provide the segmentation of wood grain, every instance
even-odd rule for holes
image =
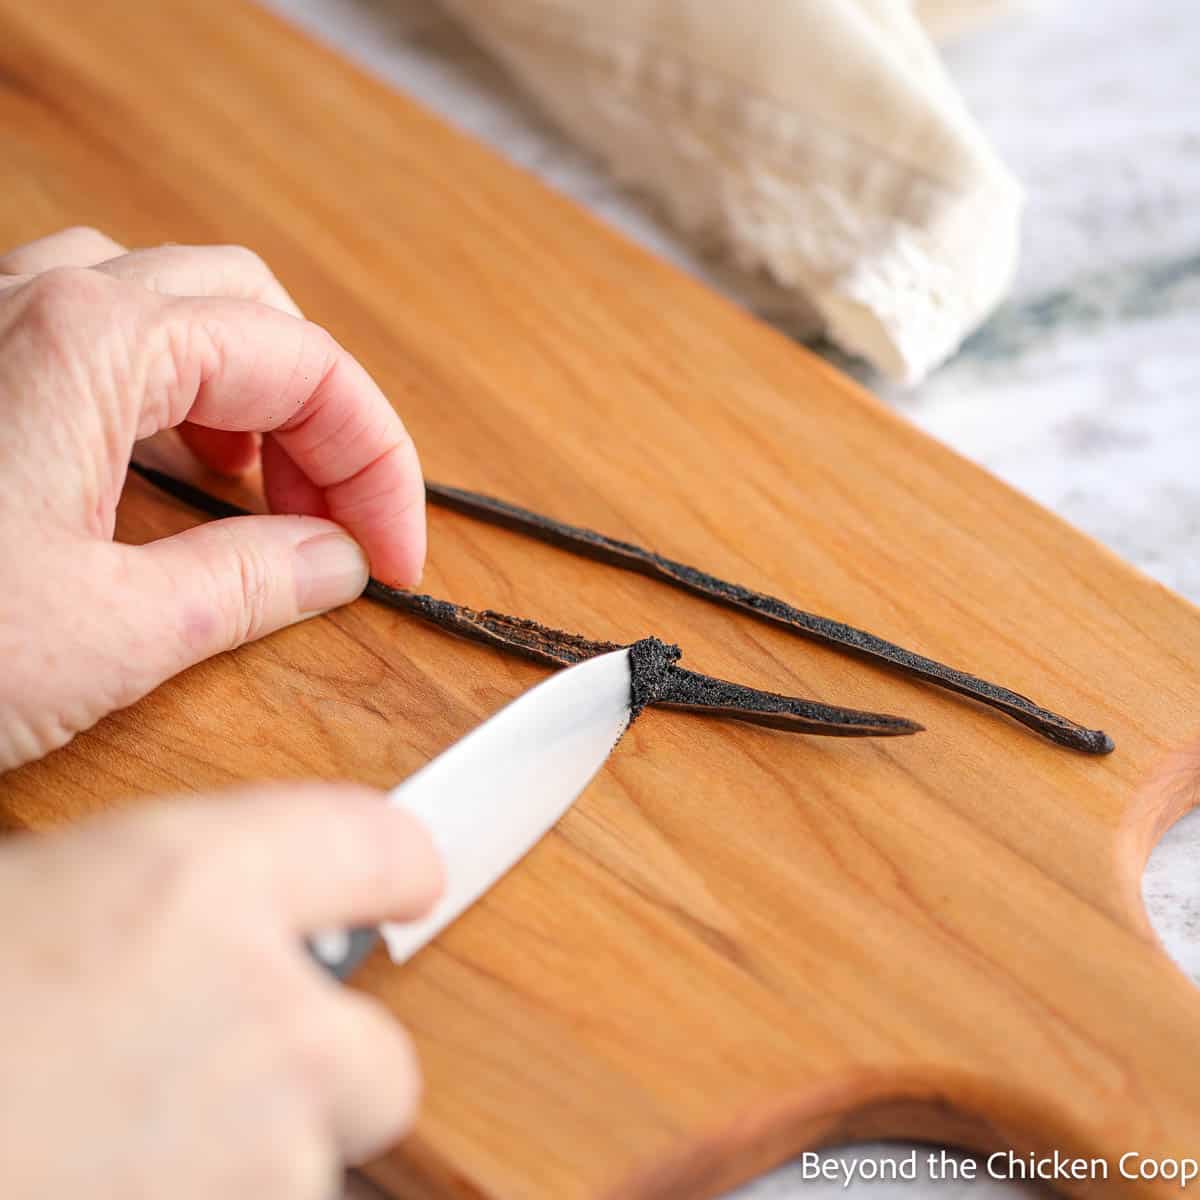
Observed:
[[[1137,880],[1154,837],[1197,798],[1196,758],[1185,750],[1200,725],[1200,614],[1064,524],[919,433],[848,380],[261,11],[232,0],[0,2],[0,243],[17,243],[73,222],[96,224],[125,243],[239,241],[259,249],[301,304],[365,361],[405,416],[431,474],[639,542],[993,678],[1114,736],[1118,752],[1104,760],[1068,754],[982,709],[654,584],[435,510],[427,590],[615,640],[655,633],[686,643],[687,665],[761,686],[915,717],[929,732],[890,742],[827,741],[650,712],[562,825],[480,904],[403,969],[372,958],[360,980],[415,1032],[427,1076],[427,1101],[414,1136],[371,1172],[397,1198],[644,1200],[709,1196],[807,1146],[877,1133],[1098,1155],[1195,1153],[1200,1126],[1200,998],[1162,954],[1142,912]],[[392,785],[544,673],[362,602],[197,668],[1,786],[5,823],[40,828],[142,797],[260,778],[318,776]],[[121,510],[119,536],[140,541],[180,528],[192,518],[132,481]],[[1096,1190],[1138,1191],[1115,1176]]]

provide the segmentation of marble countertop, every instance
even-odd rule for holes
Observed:
[[[1193,0],[1057,0],[1037,6],[1019,5],[945,48],[947,63],[973,112],[1028,189],[1022,260],[1011,298],[950,363],[914,391],[900,391],[855,365],[841,362],[921,427],[1045,504],[1160,581],[1200,603],[1200,76],[1195,69],[1200,17]],[[785,330],[789,324],[788,299],[775,289],[699,256],[544,121],[501,72],[430,0],[268,0],[377,74],[488,143],[650,248],[693,272]],[[1200,815],[1199,811],[1172,828],[1152,857],[1142,886],[1152,919],[1172,956],[1200,984]],[[840,1184],[805,1182],[793,1165],[738,1190],[730,1200],[782,1200],[833,1197]],[[950,1200],[956,1191],[997,1194],[1016,1185],[982,1181],[906,1185]],[[835,1152],[841,1158],[906,1154],[909,1147],[854,1147]],[[863,1197],[897,1185],[863,1183],[853,1187]],[[362,1182],[351,1183],[353,1196],[372,1195]]]

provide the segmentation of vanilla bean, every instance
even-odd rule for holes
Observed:
[[[800,635],[885,664],[999,710],[1057,744],[1091,754],[1107,754],[1115,748],[1111,738],[1102,731],[1085,728],[1015,692],[906,649],[853,626],[795,608],[781,599],[737,585],[642,547],[536,513],[491,496],[441,484],[426,483],[427,498],[439,506],[522,533],[574,553],[654,578],[718,603],[748,613]]]
[[[197,510],[217,518],[253,515],[250,511],[211,494],[187,482],[160,470],[132,460],[129,465],[130,471],[146,480],[159,490],[187,504]]]
[[[630,645],[632,720],[649,704],[707,714],[790,731],[837,736],[899,736],[921,731],[922,726],[903,718],[848,709],[753,688],[677,667],[680,649],[651,636]],[[618,643],[593,640],[531,621],[490,610],[479,611],[428,595],[400,590],[370,578],[364,596],[413,615],[450,632],[547,665],[563,668],[597,655],[624,648]],[[215,518],[248,515],[248,511],[163,472],[134,462],[130,469],[162,491]]]

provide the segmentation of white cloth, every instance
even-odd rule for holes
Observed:
[[[795,294],[798,310],[810,314],[838,346],[867,359],[894,378],[914,382],[951,354],[1005,293],[1015,265],[1021,190],[977,129],[944,70],[923,19],[936,31],[953,31],[999,0],[919,0],[919,11],[907,0],[626,0],[441,0],[577,140],[602,158],[618,177],[655,197],[682,229],[727,249],[742,266],[763,269]]]

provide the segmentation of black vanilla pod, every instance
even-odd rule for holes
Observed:
[[[1115,748],[1112,740],[1104,731],[1089,729],[1040,706],[1026,696],[924,656],[848,624],[801,610],[778,598],[730,582],[647,549],[582,527],[574,526],[481,493],[430,482],[425,485],[429,502],[527,535],[570,552],[654,578],[717,603],[742,611],[809,639],[876,661],[1001,711],[1057,744],[1090,754],[1107,754]]]
[[[921,732],[922,726],[904,718],[837,707],[802,698],[764,691],[678,667],[680,649],[651,636],[630,644],[631,686],[631,719],[635,719],[646,706],[655,705],[708,714],[789,731],[837,736],[897,736]],[[416,616],[447,631],[550,666],[566,667],[597,655],[624,648],[618,643],[594,640],[546,626],[531,620],[489,610],[476,610],[428,595],[397,589],[371,577],[363,596]],[[248,514],[246,510],[161,471],[135,462],[130,469],[160,490],[217,519]]]

